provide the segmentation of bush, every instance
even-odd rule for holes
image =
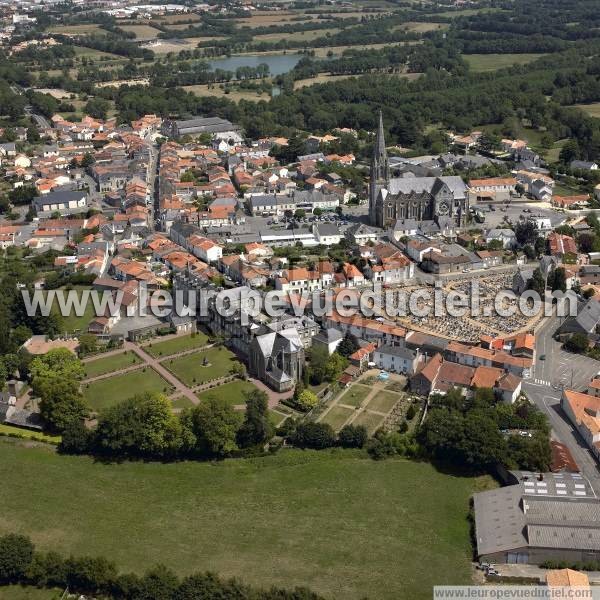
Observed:
[[[409,421],[413,419],[416,415],[416,409],[414,405],[412,404],[411,404],[408,409],[406,415],[406,419]]]
[[[91,435],[82,422],[78,421],[74,421],[67,426],[63,432],[61,441],[59,445],[59,451],[66,454],[85,454],[90,450],[91,442]]]
[[[25,536],[13,534],[9,534],[0,538],[0,582],[5,583],[17,583],[23,579],[33,559],[34,547],[31,541]]]
[[[324,449],[334,446],[336,442],[335,434],[331,426],[325,423],[314,423],[311,422],[298,425],[291,437],[290,440],[294,445],[300,448]]]
[[[363,448],[367,441],[368,437],[367,431],[365,427],[360,425],[345,425],[340,431],[338,435],[338,439],[341,446],[345,448]]]

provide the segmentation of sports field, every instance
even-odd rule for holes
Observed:
[[[161,562],[183,575],[193,570],[210,570],[268,588],[271,584],[289,587],[306,585],[330,598],[394,600],[398,598],[430,599],[432,584],[470,584],[469,496],[490,481],[443,474],[429,464],[397,460],[375,462],[350,451],[283,451],[276,455],[254,459],[227,460],[217,463],[138,463],[107,464],[85,457],[60,456],[47,447],[26,447],[12,440],[0,440],[0,502],[8,519],[0,519],[0,534],[15,531],[30,535],[39,548],[67,554],[105,556],[115,561],[122,570],[145,571],[152,563]]]
[[[82,392],[92,409],[97,411],[120,402],[137,394],[148,392],[162,392],[168,394],[172,392],[171,386],[157,373],[153,369],[145,367],[131,372],[95,381],[89,384],[83,383]]]
[[[162,365],[170,371],[181,381],[187,385],[192,387],[208,381],[221,378],[228,375],[234,363],[239,362],[233,353],[223,346],[186,355],[172,360],[168,359],[161,362]],[[208,364],[204,365],[205,358]]]

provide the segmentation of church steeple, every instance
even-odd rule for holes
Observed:
[[[376,224],[376,203],[379,192],[382,188],[387,187],[390,178],[389,163],[385,143],[385,139],[382,113],[380,109],[379,114],[379,120],[375,143],[371,162],[369,192],[369,212],[371,224]]]

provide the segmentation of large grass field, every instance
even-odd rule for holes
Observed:
[[[473,72],[488,72],[497,70],[515,65],[521,65],[526,64],[540,58],[544,54],[477,54],[463,55]]]
[[[60,600],[63,594],[63,590],[52,590],[40,589],[30,586],[26,586],[10,585],[12,586],[0,587],[0,600]]]
[[[210,397],[215,398],[232,406],[241,405],[245,404],[244,392],[251,392],[257,389],[255,385],[248,381],[236,380],[220,386],[203,391],[197,395],[200,400],[206,399]]]
[[[220,347],[189,354],[173,360],[168,359],[160,363],[175,375],[179,379],[187,385],[192,387],[211,380],[220,378],[228,375],[233,364],[238,361],[234,354],[224,347]],[[203,364],[205,357],[209,363],[206,367]]]
[[[200,331],[194,334],[179,336],[163,341],[155,342],[143,346],[143,350],[154,357],[164,357],[186,351],[191,350],[205,346],[208,342],[208,336]]]
[[[219,85],[213,85],[209,86],[205,84],[197,84],[199,85],[183,86],[186,91],[192,92],[199,96],[204,96],[222,98],[227,98],[234,102],[238,102],[243,99],[244,100],[253,101],[257,102],[261,100],[269,100],[270,95],[263,92],[259,92],[251,90],[245,90],[235,87],[222,87]]]
[[[92,409],[97,411],[120,402],[134,395],[146,392],[164,392],[169,393],[173,390],[168,382],[167,382],[151,368],[141,368],[131,372],[99,380],[82,386],[82,392]]]
[[[108,33],[99,24],[87,23],[85,24],[55,25],[49,28],[49,33],[56,33],[64,35],[100,35]]]
[[[160,33],[160,31],[148,25],[122,25],[121,28],[126,31],[133,32],[138,39],[152,38],[156,38],[158,33]]]
[[[0,446],[0,503],[7,518],[0,519],[0,533],[17,532],[30,535],[39,548],[65,554],[106,556],[117,563],[121,570],[145,571],[152,563],[161,562],[183,575],[194,570],[210,570],[262,586],[308,586],[330,598],[393,600],[400,598],[430,599],[433,584],[470,584],[469,496],[491,481],[442,474],[429,464],[392,459],[376,462],[349,451],[316,452],[288,450],[267,458],[228,460],[217,463],[135,463],[107,464],[84,457],[61,456],[45,447],[28,448],[9,440]]]
[[[84,362],[85,377],[90,378],[106,374],[131,366],[142,363],[142,360],[135,353],[128,351],[123,352],[105,357],[96,358],[89,362]]]

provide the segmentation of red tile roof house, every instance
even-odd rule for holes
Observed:
[[[551,255],[562,259],[565,255],[571,255],[576,258],[578,251],[577,244],[573,238],[567,235],[563,235],[555,232],[552,232],[548,237],[548,244]]]

